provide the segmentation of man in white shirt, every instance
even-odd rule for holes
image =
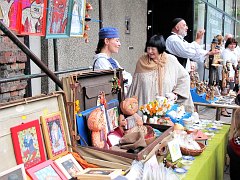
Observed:
[[[205,32],[205,30],[199,30],[196,35],[196,39],[192,43],[188,43],[188,42],[184,40],[184,38],[187,34],[188,27],[184,19],[180,18],[175,18],[172,22],[172,35],[169,36],[166,40],[166,48],[168,52],[176,56],[180,63],[181,64],[186,68],[187,62],[190,64],[188,61],[190,59],[197,62],[199,61],[202,62],[204,61],[207,55],[211,55],[215,54],[219,52],[219,50],[208,51],[203,49],[200,45]],[[188,67],[187,70],[189,70]]]

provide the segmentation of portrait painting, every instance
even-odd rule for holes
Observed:
[[[27,178],[26,173],[24,168],[24,164],[20,164],[18,165],[13,167],[0,173],[0,180],[27,180]]]
[[[74,37],[83,37],[84,30],[85,16],[85,0],[73,0],[72,18],[71,23],[71,27],[70,36]]]
[[[44,162],[27,170],[27,172],[30,176],[32,179],[43,180],[48,180],[46,179],[53,180],[67,180],[67,179],[64,175],[57,167],[53,162],[52,160],[48,160]]]
[[[44,149],[42,137],[41,133],[40,128],[39,120],[35,120],[10,128],[14,150],[15,155],[17,164],[19,164],[23,163],[26,169],[27,169],[40,163],[46,160],[45,154],[44,153]]]
[[[68,151],[67,147],[66,136],[64,130],[62,118],[60,110],[59,112],[53,113],[45,116],[41,116],[41,119],[44,137],[46,145],[46,147],[49,158],[54,159],[55,159],[67,153]]]
[[[119,126],[118,119],[119,118],[118,109],[117,107],[113,107],[115,108],[108,109],[107,112],[107,118],[109,123],[109,127],[110,131],[112,131]]]
[[[55,162],[59,168],[68,179],[70,179],[77,176],[79,173],[83,171],[83,169],[76,160],[73,156],[72,154],[68,154],[64,156],[55,160]]]
[[[34,35],[43,36],[45,35],[46,23],[46,18],[47,4],[47,0],[22,0],[21,11],[21,23],[19,33],[23,35]]]
[[[65,38],[70,36],[70,32],[72,15],[72,4],[73,0],[48,0],[48,6],[47,19],[46,38]]]
[[[20,20],[20,9],[21,5],[19,0],[0,0],[0,10],[3,17],[3,22],[6,26],[12,30],[19,32]]]

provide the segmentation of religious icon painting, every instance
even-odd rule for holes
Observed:
[[[20,164],[16,166],[15,166],[0,173],[0,180],[15,180],[13,179],[20,180],[27,180],[27,176],[24,168],[24,164]]]
[[[30,168],[46,160],[45,154],[44,153],[44,149],[42,137],[40,127],[39,120],[36,120],[16,126],[10,128],[13,144],[17,165],[23,163],[26,169]]]
[[[72,18],[71,23],[71,27],[70,36],[73,37],[83,37],[84,32],[85,16],[85,0],[73,0]]]
[[[48,156],[51,159],[56,159],[68,153],[68,151],[66,137],[64,129],[63,122],[60,110],[59,112],[49,114],[41,117],[42,126],[44,137],[45,142]]]
[[[0,0],[0,10],[3,17],[2,18],[3,23],[10,29],[17,32],[19,31],[20,21],[20,12],[21,4],[19,0]]]
[[[38,180],[67,180],[67,179],[63,173],[61,171],[54,163],[52,160],[48,160],[31,168],[27,170],[27,173],[30,175],[31,179]]]
[[[43,36],[45,35],[46,25],[46,18],[47,4],[47,0],[22,0],[21,7],[21,21],[20,25],[19,32],[21,35],[34,35]]]
[[[118,120],[119,116],[118,111],[118,107],[114,107],[110,109],[107,109],[107,117],[109,125],[110,131],[115,131],[113,130],[119,126]]]
[[[70,37],[70,33],[72,14],[72,6],[73,0],[48,0],[48,6],[47,19],[46,38],[65,38]]]
[[[55,161],[55,162],[58,167],[62,172],[68,179],[71,179],[75,177],[81,172],[83,171],[83,169],[76,160],[73,156],[72,154],[68,154],[64,156],[59,158],[56,160]]]

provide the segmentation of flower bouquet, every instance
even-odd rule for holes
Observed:
[[[151,118],[155,117],[159,118],[163,116],[165,116],[166,112],[170,109],[171,105],[169,103],[166,98],[160,103],[156,100],[155,100],[152,102],[150,102],[144,105],[140,106],[140,110],[143,114],[147,116],[147,118]]]

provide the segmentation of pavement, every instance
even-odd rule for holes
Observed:
[[[198,111],[200,119],[215,120],[216,118],[216,109],[214,108],[207,107],[203,106],[199,106],[198,109]],[[229,166],[227,165],[225,165],[224,174],[224,180],[230,180],[229,170]],[[220,120],[227,124],[231,124],[231,121],[232,117],[228,117],[220,116]],[[232,110],[231,109],[227,109],[228,112],[232,113]]]

